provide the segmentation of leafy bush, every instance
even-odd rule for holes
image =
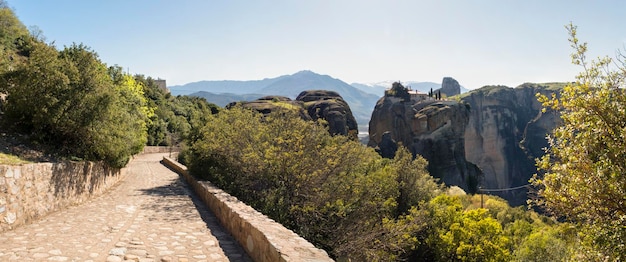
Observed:
[[[403,101],[410,101],[411,97],[410,99],[409,89],[405,87],[399,82],[394,82],[389,90],[386,90],[385,95],[395,97],[402,98]]]
[[[546,110],[560,110],[563,125],[555,129],[549,140],[551,148],[537,163],[541,172],[530,181],[538,188],[538,196],[534,203],[553,213],[578,224],[591,249],[595,249],[611,260],[620,261],[626,260],[625,244],[626,232],[626,164],[624,160],[626,156],[626,121],[626,93],[623,88],[626,77],[626,63],[622,54],[616,61],[606,57],[590,61],[586,58],[587,47],[586,43],[580,43],[576,35],[577,29],[572,23],[567,28],[570,34],[569,40],[574,50],[572,57],[573,63],[581,66],[583,71],[578,75],[575,82],[567,85],[559,96],[547,97],[538,95]]]
[[[30,135],[31,140],[46,145],[60,155],[73,159],[102,160],[114,167],[123,167],[128,161],[130,156],[141,151],[146,141],[146,122],[151,113],[143,96],[143,86],[127,75],[120,75],[114,80],[114,69],[108,69],[99,59],[97,54],[84,45],[72,45],[59,52],[53,47],[32,38],[25,38],[23,45],[18,46],[18,50],[28,49],[24,61],[0,76],[5,86],[7,97],[4,107],[6,116],[5,125],[18,131]]]
[[[383,159],[373,150],[343,136],[331,136],[321,123],[302,120],[297,113],[290,110],[276,111],[264,117],[259,113],[236,107],[217,114],[202,128],[196,140],[191,143],[190,152],[186,152],[190,170],[194,174],[208,179],[229,192],[328,251],[335,257],[372,258],[376,256],[378,246],[374,243],[381,243],[385,232],[383,219],[394,220],[397,215],[408,212],[411,205],[427,201],[438,193],[439,187],[425,170],[426,162],[421,158],[413,162],[411,154],[403,151],[393,160]]]
[[[205,178],[327,251],[335,258],[359,261],[508,261],[518,257],[541,258],[543,253],[525,253],[516,250],[518,246],[532,246],[538,233],[553,229],[558,223],[520,207],[512,208],[502,198],[485,195],[482,209],[479,195],[448,196],[426,171],[426,162],[423,158],[412,159],[412,155],[404,148],[400,148],[394,159],[383,159],[371,149],[342,136],[331,137],[322,124],[303,120],[292,110],[277,111],[265,116],[254,111],[235,107],[208,117],[208,122],[198,131],[184,155],[192,174]],[[576,238],[561,239],[558,244],[569,249]]]

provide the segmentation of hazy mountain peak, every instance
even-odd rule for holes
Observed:
[[[300,71],[299,71],[292,75],[295,75],[293,76],[298,75],[320,75],[310,70],[302,70]]]

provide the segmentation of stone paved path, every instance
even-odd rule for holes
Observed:
[[[189,189],[179,176],[159,163],[165,154],[144,154],[137,157],[130,163],[127,178],[116,186],[108,193],[79,206],[75,206],[47,216],[31,224],[0,234],[0,261],[251,261],[244,251],[218,223],[214,216]]]

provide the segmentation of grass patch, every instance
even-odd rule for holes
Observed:
[[[24,164],[31,163],[30,161],[24,160],[14,155],[7,154],[3,153],[0,153],[0,164],[7,165],[20,165]]]

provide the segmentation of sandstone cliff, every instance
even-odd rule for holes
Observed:
[[[393,139],[404,144],[415,154],[419,154],[429,160],[429,171],[448,185],[457,185],[472,192],[479,186],[490,189],[498,189],[514,187],[527,184],[529,179],[535,171],[534,159],[544,154],[542,148],[548,146],[545,137],[557,124],[560,118],[554,112],[542,113],[541,106],[535,97],[535,93],[551,94],[562,85],[557,84],[525,84],[515,88],[500,86],[488,86],[465,94],[457,100],[437,101],[432,100],[403,102],[391,97],[384,97],[379,100],[370,122],[370,146],[378,146],[384,132],[389,131]],[[490,192],[506,198],[513,205],[524,204],[526,199],[526,189],[499,192]]]
[[[287,97],[277,96],[266,96],[253,101],[247,101],[232,103],[227,106],[227,108],[239,104],[244,107],[256,110],[264,114],[267,114],[280,108],[286,108],[299,111],[302,118],[306,120],[312,120],[323,119],[327,121],[330,134],[347,135],[357,139],[358,128],[357,123],[348,104],[337,92],[322,90],[310,90],[301,92],[294,101]]]
[[[467,191],[475,192],[478,180],[479,172],[477,167],[465,159],[464,138],[463,134],[468,123],[470,111],[466,105],[455,101],[440,101],[435,99],[403,101],[399,98],[386,96],[379,100],[372,115],[369,128],[370,136],[370,146],[377,147],[382,152],[388,152],[389,150],[383,141],[383,134],[390,133],[393,140],[401,143],[414,154],[419,154],[429,161],[429,171],[435,177],[439,178],[445,183],[451,185],[458,185]]]
[[[510,188],[527,184],[530,177],[536,172],[535,159],[543,155],[543,148],[548,147],[546,136],[561,120],[555,112],[541,113],[542,105],[537,101],[536,93],[549,95],[555,91],[558,85],[547,85],[525,84],[513,89],[500,86],[485,87],[470,93],[460,100],[472,107],[469,123],[465,131],[465,142],[467,160],[479,166],[483,172],[482,187],[492,189]],[[526,199],[527,190],[522,189],[500,192],[493,192],[507,199],[514,205],[523,204]]]

